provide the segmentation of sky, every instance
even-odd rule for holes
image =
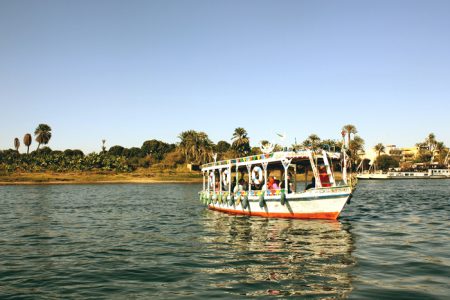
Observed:
[[[206,132],[213,141],[225,140],[229,142],[236,127],[245,127],[254,147],[262,140],[279,141],[276,133],[286,133],[286,143],[300,142],[313,132],[324,139],[340,139],[341,126],[354,123],[368,150],[378,143],[412,146],[433,132],[440,141],[450,146],[450,1],[424,0],[330,1],[262,1],[215,1],[173,0],[169,1],[55,0],[0,0],[0,149],[13,148],[15,136],[22,140],[25,133],[33,133],[39,123],[51,125],[53,135],[48,146],[55,150],[80,149],[86,152],[101,151],[101,140],[106,138],[106,146],[140,147],[145,140],[156,139],[176,143],[181,132],[190,129]]]

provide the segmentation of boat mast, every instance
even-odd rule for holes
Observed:
[[[346,185],[347,183],[347,159],[346,148],[345,137],[346,133],[344,130],[341,132],[343,140],[342,146],[343,160],[342,177],[343,180]]]
[[[311,150],[307,150],[310,162],[314,177],[315,177],[315,186],[321,188],[319,187],[323,187],[322,186],[314,160],[313,156],[313,152]]]

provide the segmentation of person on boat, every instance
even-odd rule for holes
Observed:
[[[244,191],[246,187],[246,184],[244,179],[240,179],[238,184],[239,185],[235,186],[234,191],[236,193],[242,191]]]
[[[269,190],[273,189],[273,185],[275,181],[273,176],[270,176],[268,181],[267,184],[267,189]]]
[[[233,180],[231,184],[231,191],[235,191],[234,190],[236,186],[236,178],[233,178]]]
[[[288,189],[288,193],[291,193],[292,191],[293,184],[292,184],[291,180],[291,176],[289,173],[287,176],[287,183]],[[285,180],[281,181],[280,188],[285,189],[285,181],[283,181]]]
[[[219,178],[216,177],[215,184],[215,188],[217,192],[220,188],[220,183]]]
[[[315,188],[315,177],[313,176],[311,180],[311,183],[306,186],[305,190],[312,189],[310,188]]]
[[[272,185],[272,189],[280,189],[280,184],[278,183],[280,183],[278,179],[275,177],[274,176],[274,181]]]

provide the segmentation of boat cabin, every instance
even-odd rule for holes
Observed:
[[[347,182],[337,182],[334,176],[332,160],[341,160],[341,153],[332,152],[328,152],[324,150],[317,151],[307,150],[301,151],[284,151],[254,155],[246,157],[215,162],[207,164],[202,166],[203,180],[203,191],[209,194],[228,195],[256,197],[262,196],[267,197],[302,193],[306,190],[311,188],[318,189],[330,188],[347,184]],[[304,189],[297,186],[297,172],[305,173],[305,185]],[[312,182],[307,182],[308,172],[312,172]]]

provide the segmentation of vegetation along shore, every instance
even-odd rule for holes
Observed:
[[[107,149],[106,140],[102,140],[100,151],[86,154],[77,149],[52,150],[48,145],[52,137],[52,131],[50,126],[46,124],[39,124],[33,133],[37,146],[35,150],[29,151],[34,139],[30,133],[26,133],[22,139],[25,149],[21,150],[21,143],[19,138],[12,138],[14,149],[0,150],[0,184],[43,184],[78,183],[139,183],[178,182],[195,183],[202,182],[202,177],[198,167],[202,164],[213,160],[215,154],[217,160],[260,154],[260,144],[264,144],[269,141],[259,141],[257,147],[251,147],[250,139],[246,130],[240,127],[235,129],[232,135],[230,143],[224,140],[214,143],[205,132],[190,130],[181,132],[178,136],[179,142],[174,144],[154,139],[144,141],[141,147],[126,148],[119,145],[115,145]],[[315,149],[322,148],[340,152],[344,142],[348,145],[347,152],[352,162],[353,170],[362,161],[364,152],[364,140],[358,135],[358,131],[354,125],[349,124],[342,127],[342,136],[346,136],[346,140],[321,139],[317,134],[312,134],[301,143],[288,146],[294,149],[306,148]],[[439,157],[443,157],[448,153],[448,149],[443,144],[436,141],[434,135],[430,135],[421,145],[430,144],[429,148],[423,147],[423,155],[418,157],[418,162],[429,160],[431,152],[437,148],[444,149]],[[383,147],[379,144],[375,148],[378,152],[377,162],[385,168],[398,166],[399,162],[382,155]],[[274,151],[282,150],[282,145],[276,145]]]

